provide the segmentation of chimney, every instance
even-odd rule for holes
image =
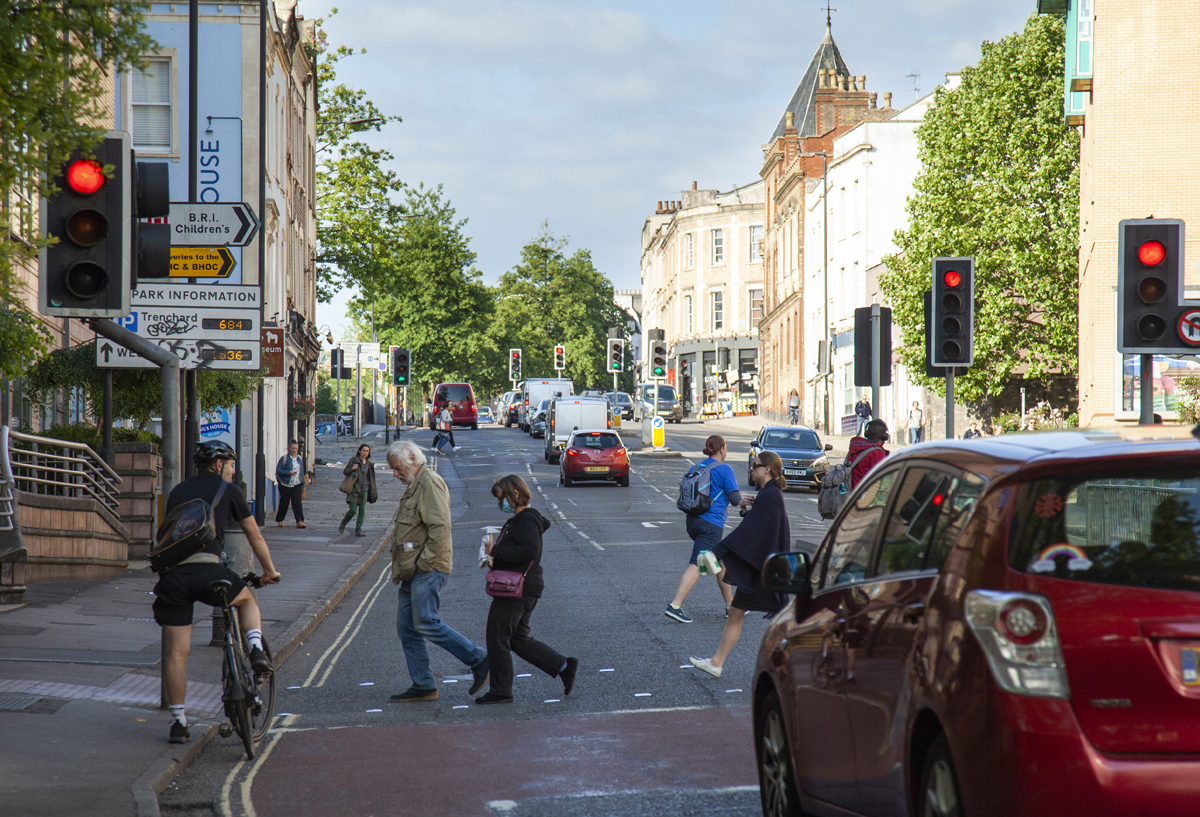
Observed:
[[[664,209],[663,206],[663,200],[662,202],[661,200],[657,202],[657,211],[658,213],[662,213]]]
[[[697,181],[693,181],[692,190],[694,191],[698,190],[698,183]]]
[[[869,95],[869,109],[876,109],[877,105],[877,100],[878,94],[872,91]]]
[[[892,93],[890,92],[884,92],[884,108],[889,110],[892,106],[891,105]]]
[[[861,92],[866,90],[865,86],[866,84],[866,75],[859,75],[857,78],[857,85],[856,90]]]
[[[795,116],[794,112],[789,110],[785,114],[785,130],[795,130]]]

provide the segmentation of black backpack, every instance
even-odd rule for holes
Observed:
[[[711,470],[720,463],[714,462],[707,465],[696,465],[689,469],[681,481],[677,503],[677,508],[690,516],[702,515],[712,507],[713,499],[711,492]]]
[[[214,509],[220,504],[228,484],[223,478],[211,504],[199,498],[184,502],[169,512],[156,533],[156,546],[148,555],[152,570],[157,573],[167,573],[188,558],[200,552],[217,537]]]

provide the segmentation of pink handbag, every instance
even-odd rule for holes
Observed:
[[[523,584],[525,576],[532,567],[532,561],[525,571],[520,574],[514,571],[500,570],[495,569],[489,570],[485,577],[485,592],[494,598],[505,598],[518,599],[522,597],[523,591]]]

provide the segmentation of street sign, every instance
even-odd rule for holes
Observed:
[[[131,306],[198,306],[257,310],[260,305],[258,286],[253,285],[161,283],[142,280],[131,294]]]
[[[1184,343],[1194,347],[1200,347],[1200,310],[1193,309],[1184,312],[1181,316],[1178,323],[1178,332],[1181,339]]]
[[[166,338],[151,340],[157,345],[176,354],[183,369],[209,369],[254,371],[260,367],[260,347],[258,341]],[[96,345],[96,365],[101,368],[131,368],[156,369],[158,365],[104,338],[98,338]]]
[[[115,321],[121,326],[145,338],[153,340],[161,338],[231,340],[258,340],[260,313],[258,309],[210,308],[199,308],[191,306],[160,305],[133,307],[128,315]]]
[[[172,247],[170,253],[170,278],[228,278],[236,266],[236,261],[230,251],[222,247],[208,248]]]
[[[381,344],[377,342],[361,342],[342,341],[336,346],[344,352],[343,364],[352,367],[359,365],[364,369],[387,370],[387,363],[381,351]]]
[[[285,345],[285,330],[281,327],[263,327],[261,331],[262,366],[265,366],[267,370],[264,376],[274,378],[283,378],[286,374]]]
[[[246,247],[258,232],[260,224],[257,216],[248,203],[195,203],[171,202],[169,220],[171,231],[171,246],[176,247],[209,247],[227,246]]]

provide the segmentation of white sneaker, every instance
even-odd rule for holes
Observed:
[[[708,575],[717,576],[721,570],[720,564],[714,554],[710,551],[702,551],[698,556],[698,562],[702,563]]]
[[[462,448],[458,446],[453,446],[453,450],[458,451]]]
[[[717,666],[713,665],[709,659],[701,659],[690,656],[689,660],[692,665],[713,676],[719,678],[722,673],[722,668]]]

